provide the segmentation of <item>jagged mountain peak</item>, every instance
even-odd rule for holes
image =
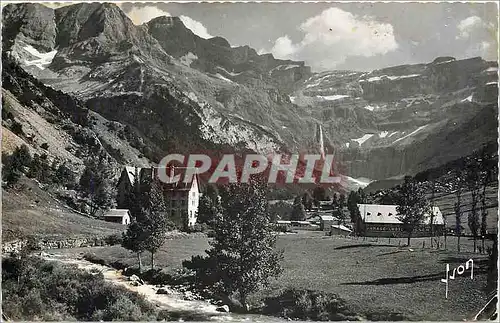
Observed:
[[[2,41],[4,50],[10,50],[17,40],[33,46],[39,49],[47,51],[53,49],[55,45],[56,27],[54,23],[54,10],[41,4],[35,3],[28,3],[16,4],[12,3],[5,6],[2,10]]]
[[[129,39],[134,36],[136,29],[133,23],[121,9],[114,4],[106,3],[82,3],[60,8],[55,10],[55,18],[58,29],[57,42],[59,46],[64,47],[80,41],[95,37],[100,37],[112,42],[118,42]]]

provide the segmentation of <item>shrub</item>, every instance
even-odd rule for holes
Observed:
[[[121,245],[121,244],[123,240],[122,234],[117,233],[115,234],[110,235],[105,238],[105,243],[109,245]]]
[[[41,144],[40,148],[45,149],[43,150],[47,150],[49,147],[48,143],[45,143]]]
[[[75,268],[52,262],[48,262],[34,257],[25,258],[7,258],[2,261],[2,273],[3,309],[6,316],[13,320],[128,320],[155,320],[157,312],[154,306],[146,301],[142,296],[127,289],[106,283],[102,274],[93,274],[82,271]]]
[[[331,293],[327,293],[319,291],[291,289],[287,289],[280,296],[267,298],[263,310],[265,314],[275,315],[290,319],[310,320],[323,321],[357,320],[354,313],[350,312],[342,299],[338,295]]]
[[[209,229],[208,225],[205,223],[197,223],[191,227],[188,227],[187,232],[190,233],[202,232],[207,232]]]
[[[20,123],[14,120],[11,127],[11,131],[15,134],[19,136],[23,135],[24,133],[22,126]]]
[[[96,264],[98,264],[106,266],[107,265],[107,261],[99,257],[92,253],[86,253],[83,255],[83,259],[93,263]]]

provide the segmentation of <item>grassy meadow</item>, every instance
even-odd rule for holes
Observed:
[[[282,235],[278,238],[277,247],[284,251],[283,274],[265,289],[252,296],[251,303],[259,306],[265,297],[277,295],[280,291],[291,287],[337,293],[341,297],[357,312],[367,314],[383,311],[399,313],[409,320],[458,320],[471,319],[485,303],[486,269],[484,262],[487,256],[468,252],[472,247],[472,241],[462,238],[462,253],[456,254],[456,237],[448,237],[448,250],[430,250],[429,238],[412,239],[412,251],[407,247],[399,247],[399,240],[374,238],[360,239],[326,236],[321,232],[302,231],[296,234]],[[157,254],[156,263],[170,271],[180,268],[182,261],[188,259],[192,256],[202,254],[209,246],[207,237],[196,235],[192,237],[169,240]],[[120,261],[132,265],[136,264],[136,256],[119,246],[108,246],[54,251],[64,253],[82,253],[91,252],[109,262]],[[439,281],[445,277],[446,263],[453,269],[471,258],[475,261],[474,280],[465,274],[449,282],[449,297],[445,300],[445,284]],[[150,265],[149,256],[146,252],[143,257],[143,264]],[[422,242],[426,239],[426,248],[422,250]]]

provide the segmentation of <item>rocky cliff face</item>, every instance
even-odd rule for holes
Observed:
[[[253,151],[263,153],[282,151],[319,152],[314,129],[321,129],[325,153],[335,153],[349,176],[379,179],[415,172],[469,153],[483,143],[496,140],[497,91],[497,65],[478,58],[459,60],[449,57],[438,58],[431,63],[390,67],[366,73],[351,71],[335,71],[313,74],[303,62],[276,59],[270,54],[259,55],[249,46],[232,47],[223,37],[204,39],[193,34],[177,17],[158,17],[141,26],[135,26],[117,6],[111,4],[85,3],[52,10],[38,4],[12,4],[4,7],[3,41],[5,54],[47,86],[77,99],[95,114],[133,130],[151,160],[157,161],[167,153],[203,151]]]
[[[231,47],[228,41],[221,37],[214,37],[210,39],[203,39],[187,29],[178,17],[157,17],[146,24],[150,34],[155,38],[166,52],[177,58],[183,58],[189,62],[189,66],[204,72],[214,74],[219,74],[228,79],[241,81],[250,78],[264,79],[281,87],[289,89],[297,81],[311,75],[310,67],[305,66],[304,62],[297,62],[289,60],[282,60],[276,59],[270,54],[259,55],[256,51],[248,46]]]
[[[457,91],[466,88],[471,88],[479,86],[489,81],[496,81],[496,76],[494,71],[488,72],[488,68],[495,67],[491,62],[486,62],[479,57],[458,61],[453,58],[448,57],[435,60],[429,64],[412,65],[389,68],[375,71],[367,74],[359,81],[363,92],[363,98],[370,101],[381,101],[396,100],[415,95],[437,95]]]
[[[391,67],[366,73],[347,71],[323,72],[305,80],[290,97],[291,101],[305,108],[311,108],[311,113],[322,122],[325,130],[325,141],[330,145],[326,151],[336,151],[347,173],[354,177],[365,177],[373,179],[382,179],[423,170],[471,153],[485,143],[497,141],[497,102],[498,92],[497,75],[498,67],[496,63],[476,58],[457,60],[451,57],[441,57],[428,64],[407,65]]]

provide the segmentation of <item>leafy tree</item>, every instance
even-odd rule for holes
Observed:
[[[363,221],[358,207],[358,203],[361,203],[359,197],[358,192],[354,191],[351,191],[348,196],[347,203],[347,207],[349,211],[350,217],[353,224],[354,231],[356,235],[362,235],[364,230]]]
[[[54,180],[55,183],[60,184],[67,187],[72,187],[76,182],[76,180],[74,172],[69,168],[67,163],[63,163],[59,165],[58,165],[56,170],[53,176]]]
[[[479,176],[480,186],[479,197],[481,214],[481,218],[480,231],[482,242],[482,250],[485,250],[485,246],[484,242],[487,231],[487,219],[488,213],[486,203],[486,189],[493,176],[494,171],[497,166],[496,160],[487,153],[485,149],[483,149],[480,156],[479,161]]]
[[[338,200],[338,206],[340,210],[341,208],[341,211],[344,207],[346,202],[345,195],[341,193]]]
[[[325,188],[319,185],[315,187],[313,191],[313,195],[314,203],[316,207],[319,207],[319,201],[323,201],[326,200],[326,192]]]
[[[367,196],[363,189],[360,187],[357,192],[358,199],[358,203],[362,204],[366,204],[367,202]]]
[[[193,257],[191,263],[185,263],[187,267],[191,266],[196,271],[200,281],[205,281],[215,292],[226,296],[236,308],[247,309],[247,299],[250,294],[256,291],[261,287],[268,285],[270,279],[281,273],[280,261],[282,257],[281,253],[274,250],[276,238],[270,218],[265,185],[252,180],[251,183],[230,184],[221,191],[221,210],[216,215],[213,228],[215,235],[214,240],[210,242],[211,249],[207,250],[208,258]]]
[[[91,158],[87,160],[85,169],[79,180],[79,189],[83,196],[89,198],[90,213],[93,217],[101,209],[107,209],[112,206],[113,194],[113,189],[111,183],[113,176],[114,175],[105,155],[101,155],[96,158]]]
[[[334,209],[338,206],[337,195],[336,193],[333,193],[332,200],[332,206]]]
[[[302,200],[302,202],[306,210],[310,211],[312,208],[313,203],[313,199],[311,195],[307,190],[303,195]]]
[[[480,224],[479,221],[479,214],[477,208],[479,191],[480,189],[480,172],[478,158],[479,158],[477,154],[473,154],[467,161],[466,170],[466,184],[471,193],[471,209],[468,215],[468,225],[470,229],[473,236],[474,242],[474,252],[476,252],[476,243]]]
[[[123,233],[122,237],[122,241],[121,245],[126,249],[131,251],[136,254],[138,259],[139,271],[142,272],[142,262],[141,255],[146,249],[145,241],[148,233],[146,228],[144,224],[134,219],[128,226],[126,232]]]
[[[456,202],[454,203],[455,221],[455,232],[457,236],[457,251],[460,252],[460,238],[462,234],[462,224],[461,226],[462,218],[462,199],[461,201],[464,186],[465,182],[464,177],[463,165],[459,165],[454,171],[454,175],[451,184],[451,191],[455,194],[456,198]]]
[[[291,220],[294,221],[304,221],[306,218],[306,214],[304,206],[302,203],[302,198],[298,195],[294,200],[293,207],[291,215]]]
[[[437,182],[436,179],[432,178],[429,185],[430,185],[431,193],[429,208],[430,220],[430,232],[431,238],[430,240],[431,244],[431,248],[433,247],[434,233],[434,221],[435,217],[434,210],[434,204],[436,189]]]
[[[31,166],[27,174],[27,176],[31,178],[35,178],[43,183],[49,183],[51,180],[52,170],[50,164],[49,166],[48,158],[46,154],[38,155],[40,154],[35,154],[32,161]]]
[[[423,221],[425,214],[429,210],[429,205],[425,193],[425,189],[423,185],[417,182],[411,176],[406,176],[399,192],[399,203],[396,209],[398,214],[397,217],[403,224],[404,229],[408,235],[408,240],[407,245],[410,246],[411,236],[415,228]]]
[[[154,269],[154,256],[160,247],[165,243],[166,237],[166,233],[173,228],[173,223],[167,218],[167,207],[165,202],[165,198],[162,187],[158,179],[153,179],[151,183],[151,187],[147,195],[146,204],[143,213],[146,215],[142,223],[145,227],[145,229],[148,234],[144,242],[145,249],[151,253],[151,268]]]
[[[215,188],[210,185],[208,185],[205,194],[204,193],[200,199],[198,210],[197,221],[199,224],[204,223],[211,227],[213,223],[215,216],[218,211],[218,207],[220,206],[219,196]]]

